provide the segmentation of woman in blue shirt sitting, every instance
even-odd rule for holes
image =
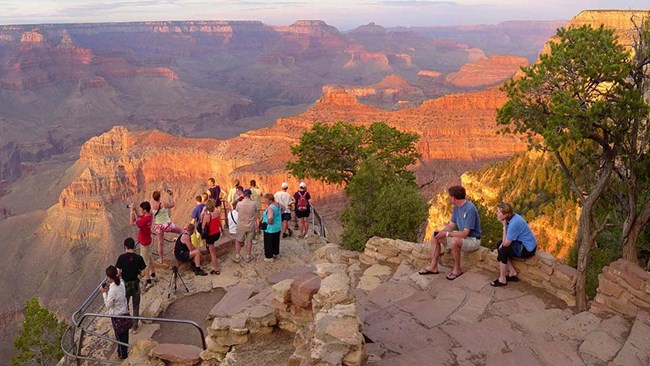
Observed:
[[[513,207],[510,203],[502,202],[497,205],[497,218],[503,225],[503,234],[502,239],[498,246],[499,278],[491,282],[491,286],[498,287],[505,286],[508,281],[514,282],[518,281],[517,273],[509,259],[515,257],[524,258],[528,258],[534,255],[536,251],[536,239],[523,217],[514,213]]]

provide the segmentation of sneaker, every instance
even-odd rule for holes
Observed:
[[[207,273],[200,268],[197,268],[195,272],[195,275],[200,276],[206,276],[209,274]]]
[[[285,232],[283,235],[282,233],[282,238],[287,238],[288,236],[287,232],[286,234]]]
[[[273,258],[278,259],[280,258],[280,254],[275,254],[274,253]]]
[[[266,258],[265,256],[264,261],[267,262],[273,262],[274,260],[274,258]]]
[[[154,285],[151,279],[147,279],[145,283],[144,290],[145,291],[149,290]]]
[[[155,271],[153,274],[152,272],[150,276],[152,281],[157,282],[158,282],[159,279],[157,277]]]
[[[233,262],[238,263],[240,263],[241,259],[242,259],[240,255],[238,254],[237,253],[233,259]]]
[[[250,255],[247,255],[245,258],[245,262],[248,263],[252,261],[253,259],[254,258]]]

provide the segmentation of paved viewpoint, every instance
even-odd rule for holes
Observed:
[[[446,280],[445,275],[449,270],[441,267],[441,274],[423,276],[416,273],[417,269],[403,262],[396,268],[378,265],[368,268],[360,279],[356,297],[368,343],[369,365],[549,365],[557,366],[568,365],[650,365],[650,316],[643,311],[634,320],[612,315],[598,315],[588,312],[577,313],[550,294],[521,282],[509,283],[507,287],[495,288],[489,285],[496,275],[479,269],[471,269],[454,281]]]

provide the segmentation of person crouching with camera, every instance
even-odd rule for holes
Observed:
[[[191,222],[176,240],[174,251],[175,258],[180,262],[187,262],[192,260],[192,269],[196,275],[203,276],[208,274],[201,269],[201,252],[191,244],[191,235],[194,233],[195,227]]]
[[[129,315],[124,282],[120,280],[117,268],[111,265],[105,269],[106,281],[99,289],[102,294],[104,302],[108,315]],[[129,330],[133,324],[132,319],[111,318],[112,323],[115,334],[117,340],[123,343],[128,343],[129,334]],[[118,355],[120,359],[126,359],[128,356],[128,347],[123,345],[118,345]]]

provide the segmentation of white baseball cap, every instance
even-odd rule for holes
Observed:
[[[300,182],[299,187],[302,188],[306,188],[306,184],[304,182]]]
[[[284,190],[285,189],[289,187],[289,184],[286,182],[282,182],[281,186]]]

